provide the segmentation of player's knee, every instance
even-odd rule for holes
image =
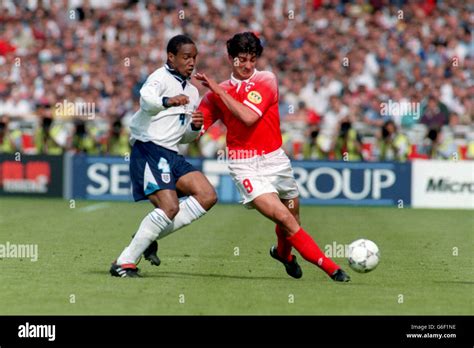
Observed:
[[[217,196],[216,192],[213,189],[208,192],[207,199],[207,206],[206,210],[208,210],[211,208],[216,204],[218,199]]]
[[[289,211],[285,209],[282,209],[275,212],[275,218],[282,228],[282,230],[287,232],[290,231],[294,230],[295,224],[297,224],[295,218]]]
[[[202,191],[197,195],[195,197],[201,205],[206,211],[210,210],[217,202],[217,196],[215,190],[211,188]]]
[[[176,203],[172,202],[174,203],[169,203],[160,207],[166,215],[170,220],[173,220],[178,213],[179,211],[179,206],[177,202]]]

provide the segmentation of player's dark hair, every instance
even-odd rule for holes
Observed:
[[[241,53],[247,54],[256,55],[256,57],[260,57],[263,51],[263,47],[260,40],[254,33],[250,32],[244,32],[236,34],[230,39],[226,42],[227,50],[228,54],[233,58],[237,57]]]
[[[178,52],[181,46],[185,44],[191,44],[195,45],[194,41],[189,37],[185,35],[176,35],[170,39],[167,45],[167,53],[171,53],[175,55],[177,55]]]

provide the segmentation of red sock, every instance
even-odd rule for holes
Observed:
[[[292,246],[290,242],[288,242],[283,232],[277,224],[275,229],[278,239],[277,250],[278,254],[281,258],[285,260],[290,261]]]
[[[305,259],[310,262],[316,265],[326,272],[328,275],[332,275],[340,267],[336,264],[330,259],[325,256],[311,236],[301,228],[295,234],[287,239],[292,245],[301,255]]]

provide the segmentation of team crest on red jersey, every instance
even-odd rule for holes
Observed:
[[[262,101],[262,97],[259,92],[255,91],[250,91],[247,96],[248,100],[255,104],[260,104]]]

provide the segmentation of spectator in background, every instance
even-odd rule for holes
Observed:
[[[321,120],[321,116],[316,112],[312,109],[308,109],[308,113],[306,133],[306,142],[304,148],[304,159],[312,159],[317,158],[317,149],[316,140],[319,133],[319,129]]]
[[[460,111],[460,124],[473,126],[474,124],[474,98],[471,97],[474,95],[474,85],[469,89],[470,96],[464,96],[462,99],[462,108]]]
[[[107,137],[103,136],[98,128],[92,123],[87,123],[83,121],[78,121],[75,126],[75,130],[72,139],[71,143],[70,148],[77,153],[85,153],[89,155],[98,155],[107,153]]]
[[[63,146],[59,143],[58,138],[61,132],[61,126],[57,123],[54,122],[51,116],[51,104],[41,104],[37,106],[38,112],[39,117],[40,115],[40,126],[36,130],[34,138],[36,149],[36,154],[61,155],[64,151]]]
[[[362,154],[362,141],[360,136],[355,129],[352,128],[351,122],[345,121],[341,123],[339,133],[335,145],[335,159],[339,160],[350,161],[360,161],[363,159]]]
[[[113,124],[111,128],[111,133],[108,137],[107,149],[107,153],[114,156],[125,156],[126,154],[130,154],[129,133],[126,128],[122,126],[122,122],[120,120],[116,120]]]
[[[402,133],[399,133],[395,124],[393,120],[390,120],[385,122],[381,129],[381,133],[379,136],[378,146],[379,152],[379,161],[406,161],[410,152],[410,145],[407,136]]]
[[[454,112],[460,116],[460,124],[472,127],[464,136],[465,140],[472,130],[474,121],[474,73],[474,48],[471,42],[472,31],[470,2],[453,0],[427,2],[411,1],[334,0],[328,1],[188,1],[184,0],[164,1],[51,1],[3,0],[0,5],[0,110],[15,121],[9,124],[23,126],[37,116],[35,105],[46,97],[53,106],[61,101],[95,103],[96,115],[91,128],[100,153],[106,153],[106,136],[114,133],[111,128],[115,119],[120,119],[126,128],[127,120],[138,107],[140,86],[156,66],[164,63],[166,38],[178,33],[191,33],[199,43],[200,57],[196,72],[214,71],[216,80],[224,80],[228,77],[227,58],[220,50],[231,33],[247,30],[256,31],[264,42],[267,54],[259,63],[258,70],[272,70],[280,80],[280,108],[282,117],[301,100],[312,110],[323,116],[330,112],[330,96],[343,96],[342,104],[353,109],[350,113],[352,125],[356,129],[363,123],[362,141],[373,140],[386,118],[381,118],[379,101],[391,99],[400,103],[416,103],[433,94],[443,116],[439,117],[435,106],[422,111],[422,119],[402,114],[400,131],[407,132],[420,121],[430,127],[446,125],[448,113]],[[333,143],[339,130],[328,132],[328,117],[321,126],[321,136],[314,124],[304,149],[318,148],[314,139],[319,139],[324,150],[308,157],[328,158],[331,150],[331,141],[324,140],[331,132]],[[215,158],[216,150],[223,148],[221,129],[216,125],[216,137],[204,137],[199,144],[203,155]],[[64,148],[64,129],[75,130],[74,119],[61,117],[57,139]],[[94,130],[99,122],[108,125],[109,129]],[[179,10],[184,10],[184,19],[178,18]],[[287,17],[290,10],[295,14],[294,20]],[[398,9],[403,11],[404,19],[400,21]],[[202,95],[204,91],[194,80]]]
[[[200,143],[200,148],[203,156],[208,158],[217,156],[221,158],[226,149],[226,127],[221,121],[217,121],[210,129],[203,134],[199,141]]]
[[[328,159],[331,152],[333,151],[338,132],[339,127],[341,122],[348,120],[349,111],[348,107],[342,104],[340,97],[336,96],[331,96],[328,111],[324,115],[322,119],[318,136],[317,141],[317,145],[320,151],[321,158]]]
[[[80,122],[76,122],[75,127],[74,133],[72,139],[70,149],[77,153],[81,153],[94,154],[95,152],[95,143],[93,138],[87,131],[85,122],[81,121]]]
[[[474,160],[474,135],[471,135],[469,139],[468,138],[468,143],[466,147],[466,159],[473,160]]]
[[[430,95],[428,98],[428,101],[422,113],[421,119],[421,123],[426,125],[429,129],[440,128],[443,126],[448,124],[448,117],[449,113],[447,108],[442,102],[438,101],[434,95]]]
[[[22,117],[26,117],[32,113],[32,108],[30,103],[27,99],[27,93],[21,93],[19,89],[14,88],[12,91],[10,96],[3,102],[0,101],[0,107],[3,113],[9,116]]]
[[[380,102],[377,97],[373,97],[369,104],[366,108],[363,114],[363,119],[366,124],[370,126],[379,127],[381,127],[384,123],[385,122],[384,118],[381,114],[381,109]]]
[[[17,152],[21,151],[21,131],[14,129],[13,130],[9,129],[9,119],[5,116],[0,118],[0,153],[9,154],[13,154]]]
[[[317,114],[306,106],[305,102],[299,101],[296,112],[286,115],[281,123],[283,141],[286,152],[292,157],[296,159],[303,159],[304,146],[306,142],[308,129],[310,122],[318,122],[318,118]]]
[[[439,128],[434,128],[429,130],[424,141],[420,152],[426,156],[431,159],[450,159],[459,158],[459,153],[457,152],[457,148],[451,136],[447,134],[442,132]]]

